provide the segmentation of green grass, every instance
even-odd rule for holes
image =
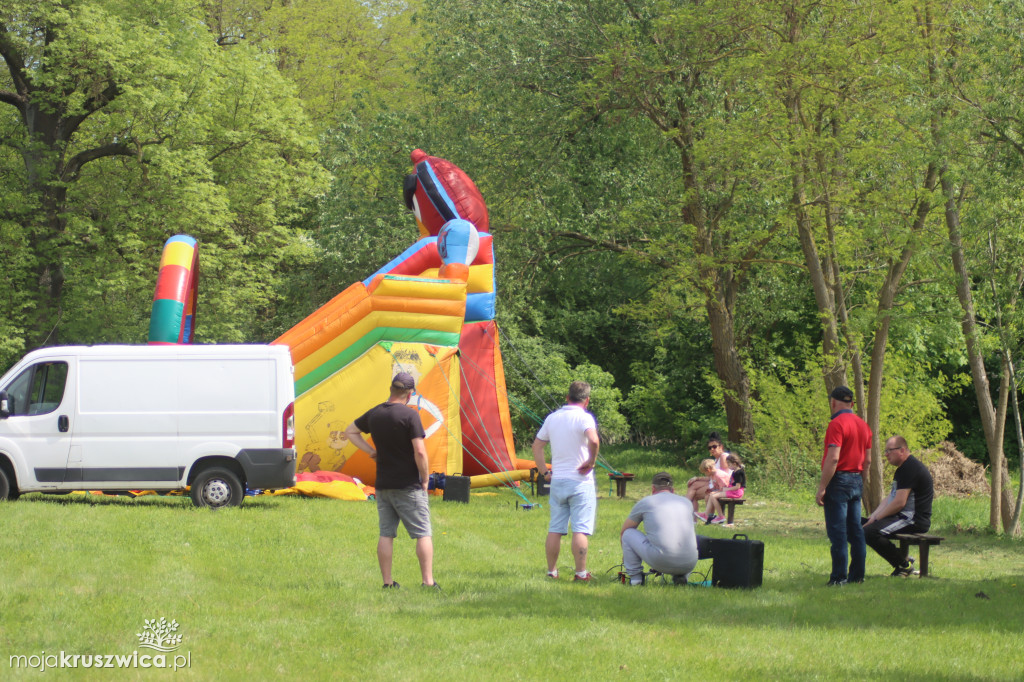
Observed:
[[[756,590],[660,586],[627,588],[612,580],[620,560],[618,531],[633,502],[650,490],[638,475],[625,500],[610,498],[606,476],[599,486],[599,517],[590,552],[590,569],[602,579],[595,585],[573,585],[567,545],[560,559],[561,581],[545,580],[543,550],[549,509],[518,510],[511,492],[474,491],[469,505],[432,500],[439,594],[421,590],[412,541],[401,535],[396,542],[395,576],[404,586],[400,591],[382,591],[375,555],[377,528],[374,504],[285,497],[248,499],[241,508],[213,512],[195,509],[184,498],[111,498],[29,495],[1,506],[0,678],[125,679],[164,677],[209,680],[326,679],[377,680],[674,680],[710,677],[745,680],[786,679],[1012,680],[1021,678],[1020,634],[1024,602],[1023,543],[979,530],[987,518],[987,499],[936,500],[937,531],[949,538],[931,554],[933,578],[890,579],[888,566],[869,550],[867,582],[839,589],[825,587],[830,562],[821,513],[809,491],[773,499],[758,499],[755,486],[733,529],[709,527],[705,534],[726,537],[738,531],[765,543],[764,585]],[[60,653],[131,654],[146,618],[176,619],[192,666],[175,674],[168,670],[10,670],[9,656]],[[629,468],[646,478],[671,462]]]

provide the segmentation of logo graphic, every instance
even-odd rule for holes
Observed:
[[[163,616],[158,621],[154,619],[145,619],[143,631],[135,634],[139,639],[139,646],[163,652],[173,652],[181,646],[182,634],[174,634],[180,625],[174,620],[168,621]]]

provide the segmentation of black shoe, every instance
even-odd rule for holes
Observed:
[[[889,577],[908,577],[914,574],[913,565],[914,567],[914,558],[908,557],[901,566],[895,568]]]
[[[421,587],[425,589],[435,590],[441,592],[441,588],[438,583],[435,582],[431,584],[421,583]]]
[[[683,575],[673,575],[672,578],[673,585],[687,585],[687,578],[685,574]]]
[[[847,585],[848,583],[847,579],[840,580],[830,580],[827,584],[827,586],[841,587]]]
[[[396,589],[400,588],[400,584],[396,581],[391,582],[393,583],[383,585],[383,589]]]

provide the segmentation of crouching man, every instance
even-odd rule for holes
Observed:
[[[647,563],[653,570],[674,576],[677,584],[685,582],[686,578],[696,565],[698,558],[698,542],[693,523],[693,506],[687,498],[675,494],[671,475],[662,471],[653,477],[651,495],[642,499],[636,503],[622,526],[621,539],[624,566],[631,585],[643,584],[643,562]],[[642,523],[646,532],[641,532],[638,528]]]

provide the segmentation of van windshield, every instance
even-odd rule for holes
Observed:
[[[58,408],[62,401],[69,367],[66,362],[54,361],[38,363],[24,370],[7,388],[12,416],[27,416],[51,413]]]

